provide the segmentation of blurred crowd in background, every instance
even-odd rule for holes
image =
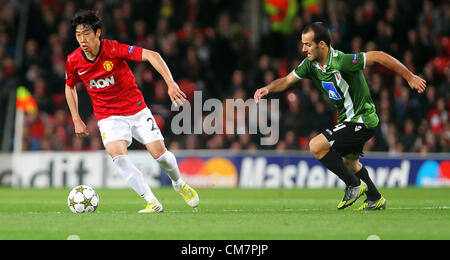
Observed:
[[[373,66],[364,71],[380,120],[376,135],[366,144],[365,151],[383,151],[395,154],[406,152],[431,153],[450,151],[450,60],[450,2],[446,1],[391,0],[387,1],[361,0],[261,0],[260,23],[261,32],[257,47],[250,45],[249,6],[251,1],[231,0],[104,0],[65,1],[61,0],[33,0],[30,8],[24,52],[23,65],[15,67],[14,58],[18,51],[15,47],[19,23],[20,1],[0,0],[0,135],[3,131],[8,94],[20,85],[27,86],[39,106],[39,113],[26,115],[23,150],[46,150],[75,151],[104,149],[89,97],[83,85],[77,86],[80,112],[90,132],[90,137],[82,139],[76,137],[64,94],[64,72],[66,56],[78,47],[69,21],[79,9],[96,9],[102,15],[104,26],[102,37],[132,45],[136,45],[159,52],[170,68],[181,89],[191,97],[194,90],[201,91],[203,98],[232,99],[251,99],[256,89],[291,72],[305,56],[301,51],[301,31],[306,24],[317,21],[327,22],[332,33],[332,46],[346,53],[358,53],[362,51],[382,50],[395,57],[427,81],[427,91],[421,95],[414,92],[401,77],[380,66]],[[308,150],[308,143],[311,138],[336,123],[336,112],[309,80],[302,80],[287,91],[269,96],[280,100],[279,117],[271,118],[271,122],[279,121],[280,129],[279,142],[272,146],[260,146],[260,135],[230,133],[211,135],[174,135],[171,130],[171,119],[178,113],[170,110],[171,104],[164,81],[149,64],[129,62],[139,87],[152,111],[170,149],[215,149],[252,150],[271,149],[280,151],[289,150]],[[134,142],[130,149],[143,149],[139,143]]]

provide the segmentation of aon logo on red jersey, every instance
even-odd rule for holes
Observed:
[[[114,76],[111,76],[111,77],[103,79],[95,80],[91,80],[89,86],[89,88],[97,88],[102,89],[110,86],[115,84]]]

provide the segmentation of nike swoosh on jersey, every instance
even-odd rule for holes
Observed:
[[[88,71],[83,71],[85,72],[78,72],[78,73],[80,76],[86,73]]]

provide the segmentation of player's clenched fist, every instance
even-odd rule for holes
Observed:
[[[75,132],[78,137],[85,137],[89,135],[89,133],[85,124],[81,119],[77,120],[74,120],[74,124]]]
[[[426,87],[426,81],[418,76],[417,75],[413,75],[408,79],[408,83],[411,88],[417,90],[417,92],[421,94],[422,93],[425,91]]]

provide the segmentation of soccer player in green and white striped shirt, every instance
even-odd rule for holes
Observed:
[[[408,83],[411,88],[421,93],[425,91],[426,83],[423,79],[413,74],[401,63],[391,56],[381,51],[373,51],[356,54],[345,54],[331,47],[331,33],[324,24],[319,22],[306,26],[302,33],[303,52],[308,55],[295,70],[285,77],[275,80],[266,86],[257,90],[253,96],[256,102],[270,93],[284,91],[298,81],[302,79],[310,79],[334,106],[338,113],[338,125],[331,129],[327,129],[312,139],[309,144],[311,153],[326,167],[337,175],[347,185],[344,197],[338,205],[338,209],[343,209],[351,205],[366,192],[367,200],[357,209],[364,210],[386,209],[386,200],[379,192],[369,176],[367,170],[359,161],[365,142],[373,136],[379,121],[363,71],[367,66],[371,66],[377,63],[401,75]]]

